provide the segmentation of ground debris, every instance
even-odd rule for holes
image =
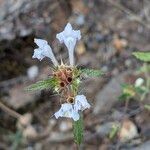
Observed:
[[[100,91],[97,93],[96,98],[96,103],[94,109],[94,113],[97,114],[101,112],[108,112],[112,107],[118,100],[118,98],[121,93],[121,84],[125,82],[126,78],[129,74],[129,72],[124,72],[119,75],[111,79],[109,83]]]

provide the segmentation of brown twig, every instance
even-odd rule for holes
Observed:
[[[0,103],[0,108],[11,116],[17,119],[19,119],[22,115],[11,109],[5,105],[1,102]]]
[[[128,107],[130,99],[128,97],[125,102],[125,107],[124,114],[128,113],[127,112]]]

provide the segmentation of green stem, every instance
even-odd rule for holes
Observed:
[[[145,73],[144,71],[146,82],[146,88],[149,92],[150,88],[150,79],[148,71],[148,64],[146,63],[144,63],[144,66],[146,69]],[[146,92],[144,92],[141,96],[141,101],[143,101],[148,93]]]
[[[76,121],[73,122],[73,128],[74,140],[77,145],[78,145],[78,149],[80,149],[80,144],[82,143],[83,139],[83,119],[80,113],[80,119]]]

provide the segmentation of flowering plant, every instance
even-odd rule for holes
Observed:
[[[128,84],[126,83],[122,84],[122,92],[120,96],[119,95],[119,100],[121,100],[125,101],[126,109],[128,106],[128,104],[131,99],[136,99],[142,101],[147,97],[150,92],[150,77],[149,79],[150,67],[149,63],[150,61],[150,52],[133,52],[132,54],[138,59],[142,61],[143,62],[145,63],[140,67],[136,73],[137,75],[144,76],[144,78],[140,78],[142,77],[136,79],[134,84]],[[147,104],[143,106],[145,107],[145,108],[149,110],[150,110],[150,105],[148,104]]]
[[[50,59],[54,65],[52,68],[52,74],[48,79],[41,81],[38,82],[27,87],[27,90],[31,91],[36,90],[40,90],[48,88],[52,88],[54,92],[56,92],[60,95],[61,103],[60,109],[55,113],[54,114],[55,118],[57,119],[60,117],[64,117],[71,118],[73,121],[74,137],[75,141],[78,145],[82,142],[83,138],[83,122],[81,112],[85,110],[85,109],[89,109],[91,106],[84,95],[79,95],[79,87],[81,83],[81,76],[84,75],[91,77],[94,76],[99,76],[103,73],[99,70],[89,69],[81,69],[74,65],[74,51],[76,43],[81,39],[81,34],[79,30],[73,30],[71,25],[72,24],[68,23],[63,31],[57,34],[56,37],[60,42],[60,43],[64,43],[68,50],[69,56],[69,60],[70,64],[64,64],[62,60],[60,65],[54,55],[50,46],[49,46],[47,41],[40,39],[36,39],[33,41],[37,44],[38,48],[34,50],[34,54],[33,54],[32,58],[36,58],[40,60],[40,61],[45,57],[51,58]]]

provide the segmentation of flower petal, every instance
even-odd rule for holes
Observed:
[[[54,114],[57,120],[59,117],[64,117],[71,118],[75,121],[77,121],[79,119],[79,115],[77,111],[74,110],[72,105],[68,103],[64,103],[63,105],[62,103],[60,110],[58,111]]]
[[[54,65],[57,66],[58,64],[58,63],[54,55],[50,46],[49,46],[47,41],[40,39],[34,39],[34,41],[39,47],[39,48],[34,50],[34,54],[33,54],[32,58],[36,58],[40,60],[41,60],[45,57],[46,57],[50,58]]]
[[[72,113],[72,117],[74,121],[75,121],[79,120],[80,116],[78,112],[74,110]]]
[[[68,37],[70,35],[72,31],[72,27],[70,23],[67,23],[67,24],[64,30],[66,31],[66,35],[68,32]]]
[[[35,37],[34,42],[40,47],[45,47],[43,46],[49,43],[45,40],[41,39],[36,39]]]
[[[56,38],[61,42],[59,43],[64,43],[66,46],[69,52],[69,55],[70,65],[74,65],[74,49],[77,41],[81,39],[81,34],[79,30],[73,30],[71,25],[72,24],[68,23],[65,28],[64,31],[61,32],[56,35]]]
[[[40,60],[40,61],[46,56],[43,56],[41,50],[39,48],[34,50],[34,54],[33,54],[32,58],[36,58]]]
[[[82,111],[88,108],[90,108],[90,105],[87,100],[85,96],[83,95],[77,95],[75,98],[74,110],[75,109],[77,111],[81,110]]]

